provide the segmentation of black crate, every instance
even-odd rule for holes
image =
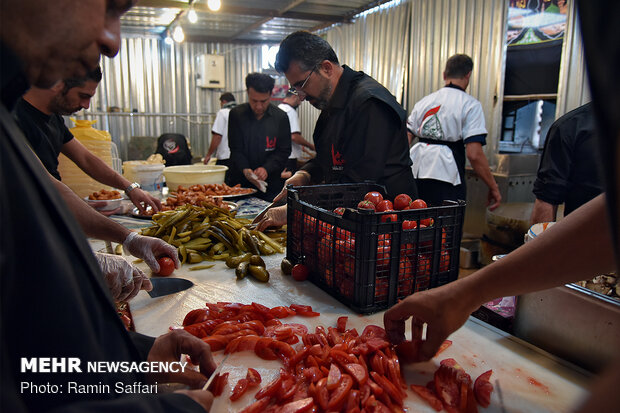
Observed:
[[[288,203],[287,258],[293,263],[305,263],[310,269],[310,280],[356,312],[367,314],[386,309],[401,299],[415,292],[439,286],[458,279],[460,245],[465,208],[465,202],[445,201],[443,206],[431,207],[424,209],[378,213],[356,209],[358,203],[369,190],[385,193],[384,187],[374,184],[365,183],[293,187],[288,189]],[[413,221],[418,228],[403,230],[403,221]],[[337,206],[346,208],[342,216],[332,212]],[[433,225],[421,227],[431,219]]]

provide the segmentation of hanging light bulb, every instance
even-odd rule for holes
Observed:
[[[185,37],[183,30],[181,27],[182,26],[176,26],[173,32],[173,34],[172,36],[175,42],[180,43],[184,41]]]
[[[196,11],[192,8],[191,8],[188,13],[188,20],[193,24],[197,22],[198,18]]]
[[[219,0],[208,0],[207,4],[208,4],[209,9],[213,11],[217,11],[220,9],[221,5],[221,1]]]
[[[168,33],[164,40],[165,44],[167,45],[171,45],[173,44],[173,40],[170,36],[169,33]]]

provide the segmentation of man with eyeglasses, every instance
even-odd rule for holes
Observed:
[[[417,190],[411,170],[411,161],[408,155],[408,143],[406,125],[407,114],[389,91],[368,75],[353,70],[345,65],[340,65],[336,54],[328,43],[320,37],[305,31],[297,31],[283,40],[276,58],[275,69],[284,74],[292,86],[291,91],[321,110],[313,136],[317,155],[286,181],[286,185],[303,185],[325,183],[351,183],[369,181],[385,186],[390,200],[402,192],[417,199]],[[282,209],[272,208],[260,223],[259,228],[281,225],[287,221]],[[284,199],[286,193],[284,189],[274,200]]]

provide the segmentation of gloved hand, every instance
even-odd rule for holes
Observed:
[[[282,200],[286,200],[287,192],[287,186],[289,185],[296,186],[300,186],[309,185],[311,181],[309,172],[304,171],[298,171],[285,181],[282,191],[272,200],[275,202]]]
[[[282,205],[284,206],[274,207],[268,210],[263,217],[257,224],[257,228],[259,231],[263,231],[267,228],[272,227],[278,227],[286,224],[287,220],[287,205]]]
[[[145,262],[154,273],[158,273],[161,269],[156,259],[166,256],[170,258],[174,261],[176,270],[180,265],[176,248],[162,240],[157,238],[139,235],[132,231],[127,237],[123,243],[123,248],[126,254],[130,254],[145,261]]]
[[[99,253],[95,253],[96,258],[102,271],[105,280],[112,294],[113,298],[117,301],[125,301],[135,297],[141,289],[148,291],[152,290],[152,284],[146,275],[138,268],[130,263],[122,257],[115,255]]]

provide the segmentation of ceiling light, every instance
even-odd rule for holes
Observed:
[[[220,9],[221,5],[221,1],[219,0],[208,0],[207,4],[208,4],[209,9],[213,11],[217,11]]]
[[[167,35],[164,40],[166,45],[172,45],[173,43],[173,39],[168,35]]]
[[[173,32],[173,34],[172,36],[175,42],[180,43],[184,41],[185,37],[183,30],[181,27],[182,26],[176,26]]]
[[[188,15],[188,20],[193,24],[197,22],[198,18],[196,11],[193,8],[189,10]]]

